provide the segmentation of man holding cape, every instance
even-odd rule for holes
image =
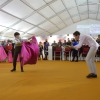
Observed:
[[[13,61],[13,69],[10,71],[12,72],[16,71],[16,65],[18,54],[20,54],[20,62],[21,72],[24,72],[23,67],[25,64],[36,64],[39,51],[38,45],[37,41],[35,37],[33,37],[27,40],[24,40],[20,38],[20,33],[16,32],[14,34],[15,38],[14,43],[15,43],[15,47]],[[27,41],[31,39],[32,39],[31,41]]]

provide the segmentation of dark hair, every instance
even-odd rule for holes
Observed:
[[[73,39],[72,42],[75,42],[75,39]]]
[[[46,43],[47,42],[44,42],[44,46]]]
[[[11,40],[7,40],[7,42],[11,42]]]
[[[81,35],[80,34],[80,32],[78,31],[76,31],[72,34],[75,36]]]
[[[14,34],[15,38],[17,35],[20,35],[20,33],[16,32]]]

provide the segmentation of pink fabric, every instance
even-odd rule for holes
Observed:
[[[1,45],[0,47],[0,61],[4,61],[2,60],[6,59],[7,55],[3,47]]]
[[[12,52],[10,50],[8,53],[8,62],[11,63],[13,62]],[[20,55],[18,55],[17,62],[21,61],[20,60]]]
[[[37,59],[39,52],[38,42],[37,41],[35,37],[32,37],[32,43],[27,42],[23,42],[22,44],[21,55],[22,58],[21,63],[22,66],[26,64],[36,64],[37,63]]]

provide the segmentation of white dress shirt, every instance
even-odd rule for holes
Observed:
[[[15,44],[19,44],[18,43],[23,41],[27,41],[27,39],[23,39],[19,38],[20,39],[16,38],[15,37],[14,42]]]
[[[96,48],[94,47],[99,47],[98,43],[90,36],[85,34],[80,34],[79,39],[80,40],[78,45],[74,46],[74,47],[77,51],[80,47],[81,48],[82,45],[85,44],[86,44],[90,47],[94,46],[92,47]]]

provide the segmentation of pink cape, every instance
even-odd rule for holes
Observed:
[[[36,64],[37,63],[37,59],[39,52],[39,50],[38,43],[35,37],[33,35],[32,39],[32,43],[27,42],[23,42],[22,44],[21,55],[22,61],[21,59],[21,64],[22,66],[26,64]]]
[[[0,47],[0,61],[4,61],[2,60],[6,59],[7,55],[3,47],[1,45]]]
[[[8,53],[8,61],[9,63],[13,62],[12,52],[10,50]],[[17,62],[21,61],[20,60],[20,56],[18,54]]]

